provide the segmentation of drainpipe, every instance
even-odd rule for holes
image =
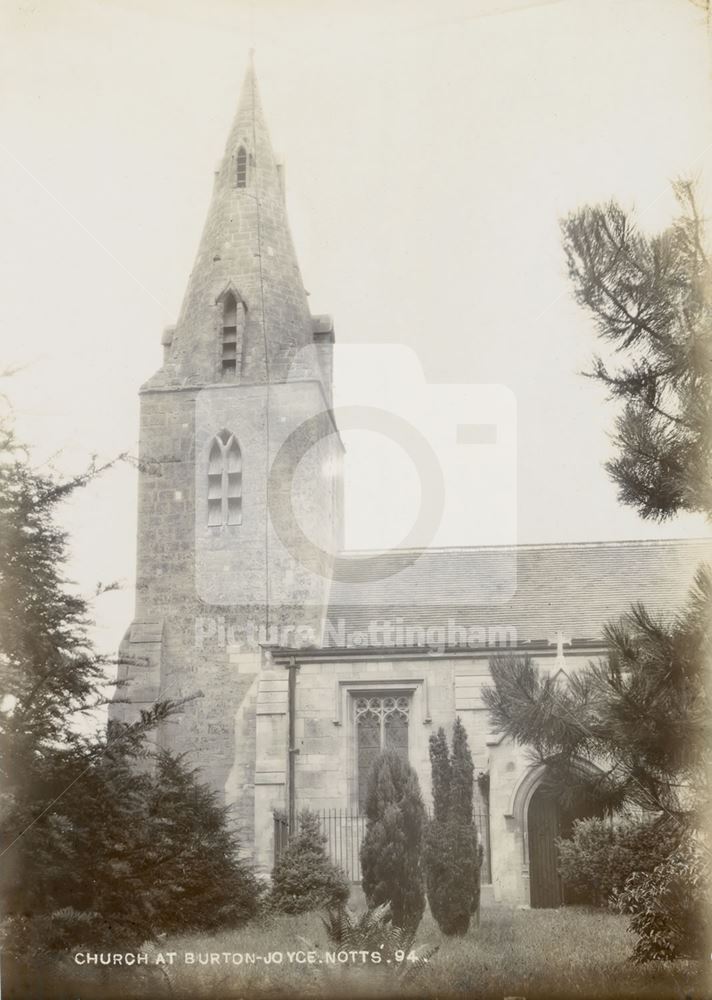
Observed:
[[[295,746],[296,684],[297,671],[300,666],[292,656],[287,666],[288,672],[288,828],[290,836],[296,832],[295,801],[295,758],[300,750]]]

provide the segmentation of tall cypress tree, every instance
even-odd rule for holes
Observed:
[[[452,743],[451,772],[451,814],[453,818],[464,824],[473,824],[473,814],[474,766],[465,729],[458,715],[454,725]]]
[[[430,746],[434,815],[427,829],[424,854],[428,900],[432,914],[443,932],[448,935],[462,935],[468,930],[471,916],[479,907],[482,850],[473,821],[473,792],[474,768],[465,730],[458,716],[453,730],[452,753],[448,752],[447,736],[442,728],[430,738]]]
[[[452,771],[447,740],[444,729],[440,727],[437,733],[430,736],[429,745],[431,765],[433,806],[433,817],[437,822],[445,823],[448,818],[451,796],[451,783]]]

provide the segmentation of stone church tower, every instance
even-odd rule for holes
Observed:
[[[215,175],[211,204],[177,324],[163,333],[164,365],[141,389],[136,613],[121,646],[120,686],[112,710],[112,718],[130,720],[158,699],[187,699],[180,713],[161,727],[158,742],[200,764],[204,777],[233,805],[245,844],[258,835],[254,820],[257,799],[261,816],[284,801],[285,764],[284,701],[287,681],[285,669],[271,670],[262,647],[270,642],[289,645],[296,632],[320,644],[333,554],[340,549],[342,512],[341,445],[331,412],[333,326],[328,316],[311,316],[287,222],[282,171],[276,163],[259,98],[253,66],[249,66],[221,164]]]
[[[492,729],[483,691],[491,682],[490,657],[501,651],[529,657],[540,673],[563,685],[590,661],[606,655],[606,626],[641,601],[652,614],[666,616],[682,607],[697,564],[712,561],[710,541],[696,540],[399,549],[379,554],[379,573],[369,572],[372,554],[342,552],[342,449],[332,410],[332,324],[328,317],[310,314],[287,224],[282,177],[273,154],[250,66],[214,186],[208,217],[177,325],[164,333],[164,365],[141,389],[140,458],[136,613],[121,646],[120,685],[111,715],[129,721],[160,698],[179,701],[182,707],[156,734],[159,745],[185,754],[231,808],[245,849],[261,872],[269,873],[284,830],[272,809],[286,810],[291,821],[305,805],[318,812],[331,857],[358,883],[365,794],[373,761],[385,748],[398,753],[416,772],[426,803],[432,802],[429,737],[462,719],[476,767],[475,820],[483,848],[483,898],[514,905],[559,906],[565,900],[556,870],[557,838],[575,818],[547,794],[546,766],[531,761],[526,750]],[[503,595],[500,581],[517,580]]]

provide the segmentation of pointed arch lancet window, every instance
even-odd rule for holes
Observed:
[[[247,154],[244,146],[240,146],[237,153],[236,164],[236,186],[239,188],[245,188],[247,181]]]
[[[397,694],[383,696],[369,695],[356,698],[354,704],[354,718],[356,730],[359,807],[365,808],[370,771],[374,762],[381,753],[387,750],[393,751],[407,763],[408,759],[408,729],[410,713],[410,699],[407,695]]]
[[[234,525],[242,523],[242,470],[241,451],[235,437],[231,432],[223,430],[214,439],[210,448],[208,466],[208,526]]]

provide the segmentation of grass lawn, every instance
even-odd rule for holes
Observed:
[[[173,938],[147,948],[150,965],[139,968],[88,969],[74,979],[70,990],[76,1000],[97,996],[103,998],[176,998],[180,1000],[297,997],[417,997],[433,999],[455,996],[474,998],[600,998],[710,998],[708,970],[691,961],[639,967],[628,961],[633,942],[622,916],[579,908],[525,911],[483,908],[480,925],[461,938],[444,938],[427,911],[420,926],[415,947],[439,947],[424,969],[402,983],[385,964],[324,965],[324,949],[331,949],[318,915],[272,916],[254,922],[240,930],[214,936]],[[185,953],[267,955],[271,952],[283,954],[282,964],[229,964],[185,964]],[[311,965],[287,961],[287,952],[316,951],[319,958]],[[157,952],[177,952],[173,966],[155,966]]]

